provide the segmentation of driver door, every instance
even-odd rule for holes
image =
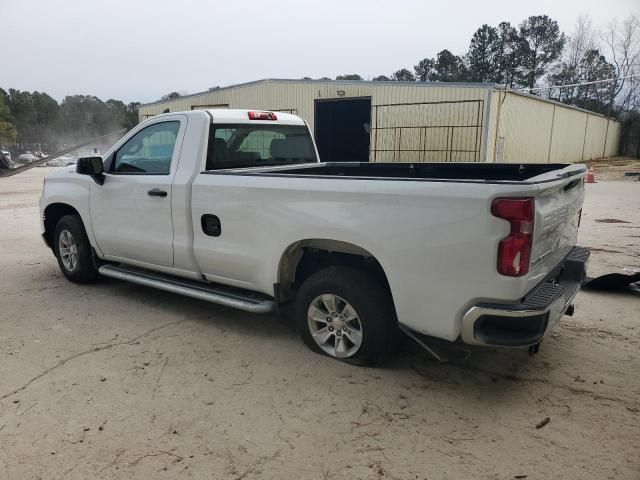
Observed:
[[[164,117],[140,130],[132,136],[105,161],[105,180],[103,185],[92,183],[90,199],[91,220],[95,238],[100,249],[108,259],[139,262],[165,267],[173,267],[172,182],[176,172],[187,119],[182,115]]]

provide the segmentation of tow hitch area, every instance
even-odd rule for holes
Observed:
[[[585,277],[586,263],[589,256],[589,250],[582,247],[574,247],[561,264],[547,276],[545,280],[527,294],[521,302],[516,304],[507,304],[486,302],[476,304],[463,315],[461,338],[467,344],[473,344],[508,347],[527,347],[539,343],[543,337],[557,322],[562,315],[572,316],[574,312],[573,299],[579,290]]]
[[[529,355],[534,355],[538,353],[539,351],[540,345],[542,342],[537,343],[537,344],[529,346],[529,347],[528,351]]]

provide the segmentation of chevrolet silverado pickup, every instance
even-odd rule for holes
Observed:
[[[536,347],[563,314],[573,314],[572,300],[582,284],[589,251],[576,245],[584,193],[585,165],[574,164],[388,163],[321,162],[306,121],[291,114],[250,110],[213,109],[159,115],[140,123],[101,157],[80,158],[76,167],[53,173],[46,177],[40,202],[42,236],[55,255],[63,273],[71,282],[90,282],[103,275],[256,313],[290,310],[301,337],[312,350],[354,364],[373,364],[391,353],[398,330],[469,344],[506,347]]]

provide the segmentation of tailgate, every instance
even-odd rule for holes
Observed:
[[[562,261],[576,244],[577,240],[579,220],[584,198],[584,178],[587,170],[584,165],[572,165],[564,169],[535,177],[529,180],[537,183],[539,191],[535,199],[535,212],[534,233],[530,271],[528,277],[529,288],[533,288]]]

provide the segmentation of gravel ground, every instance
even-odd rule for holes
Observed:
[[[639,181],[640,169],[640,159],[636,159],[627,157],[614,157],[612,158],[605,158],[593,161],[588,164],[594,168],[597,181],[612,180],[635,181]],[[624,175],[626,174],[634,174],[632,175]]]
[[[378,369],[355,368],[314,354],[305,348],[291,327],[276,316],[255,316],[121,282],[105,280],[91,286],[78,286],[66,281],[39,236],[37,201],[46,169],[35,169],[0,182],[0,479],[251,479],[424,478],[476,479],[640,479],[640,298],[632,293],[579,293],[574,317],[565,317],[532,358],[522,351],[460,348],[435,341],[437,350],[452,361],[441,365],[408,341],[392,362]],[[594,248],[590,268],[595,275],[640,266],[640,182],[601,181],[587,187],[580,243]],[[626,222],[604,223],[603,218]]]

